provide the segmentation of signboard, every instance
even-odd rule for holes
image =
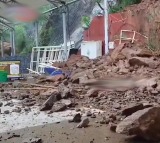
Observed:
[[[0,71],[6,71],[8,74],[8,78],[12,78],[21,77],[20,70],[20,61],[0,61]]]

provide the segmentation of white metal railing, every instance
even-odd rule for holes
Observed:
[[[63,55],[65,54],[64,51],[64,46],[63,44],[56,46],[50,46],[34,47],[32,48],[31,59],[30,65],[30,69],[28,69],[31,73],[33,70],[33,73],[44,73],[44,69],[45,65],[51,66],[53,64],[51,63],[58,62],[62,62],[67,60],[69,56],[70,50],[71,49],[75,48],[75,44],[72,40],[72,42],[68,42],[67,45],[67,55]]]

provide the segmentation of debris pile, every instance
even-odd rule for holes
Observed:
[[[48,76],[39,77],[35,79],[35,84],[31,83],[23,82],[7,84],[1,84],[1,97],[5,100],[17,99],[22,100],[23,107],[28,112],[27,108],[37,104],[40,108],[40,111],[46,111],[50,114],[56,112],[67,110],[69,108],[77,110],[77,108],[82,106],[90,108],[96,108],[105,111],[105,113],[101,115],[103,119],[98,122],[102,124],[109,124],[111,130],[120,133],[126,133],[130,135],[137,135],[149,140],[154,140],[159,139],[159,134],[160,127],[158,126],[159,122],[159,108],[160,100],[159,96],[160,90],[160,79],[158,76],[160,69],[160,57],[154,57],[150,51],[145,49],[146,50],[140,48],[136,45],[128,43],[119,45],[109,56],[104,56],[94,60],[91,60],[86,57],[83,57],[75,55],[71,56],[69,60],[65,63],[55,63],[54,66],[61,68],[65,74],[64,75]],[[131,78],[136,80],[139,86],[137,88],[106,90],[92,89],[85,85],[87,81],[95,79],[106,79],[109,78]],[[87,127],[89,123],[89,118],[96,118],[95,114],[87,112],[88,118],[81,120],[81,114],[77,114],[70,122],[74,122],[79,123],[76,128]],[[12,112],[21,112],[21,109],[17,108]],[[118,84],[123,84],[123,80],[120,80]]]

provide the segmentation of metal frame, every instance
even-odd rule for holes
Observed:
[[[2,28],[5,27],[10,29],[10,39],[12,47],[12,54],[13,56],[17,53],[14,52],[16,51],[15,48],[15,34],[14,27],[12,22],[5,18],[0,16],[0,25],[2,25]],[[55,7],[49,10],[42,13],[43,14],[45,14],[63,6],[71,4],[80,0],[74,0],[70,2],[67,3],[65,0],[45,0],[54,5]],[[66,16],[66,12],[62,12],[63,18],[63,32],[64,44],[64,48],[65,54],[63,55],[67,55],[67,33]],[[6,5],[6,6],[10,6],[15,4],[22,5],[24,4],[22,3],[21,3],[16,0],[0,0],[0,3],[2,3]],[[36,48],[38,45],[38,22],[39,21],[35,22],[35,34]],[[3,34],[3,30],[1,30],[2,32]],[[66,58],[65,56],[64,58]]]

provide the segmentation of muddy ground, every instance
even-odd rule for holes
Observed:
[[[42,126],[35,127],[18,130],[13,132],[9,132],[4,134],[0,134],[1,140],[2,143],[21,143],[27,138],[33,138],[37,137],[42,139],[43,143],[146,143],[143,141],[141,141],[135,138],[133,138],[111,132],[108,126],[106,125],[102,125],[98,124],[95,120],[91,122],[89,127],[80,129],[77,129],[76,126],[78,124],[73,123],[71,124],[66,121],[59,123],[53,124],[49,124]],[[11,137],[14,135],[15,135],[15,137]]]

